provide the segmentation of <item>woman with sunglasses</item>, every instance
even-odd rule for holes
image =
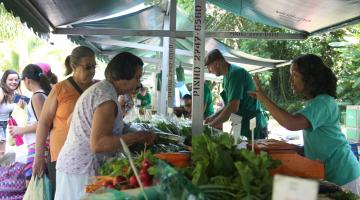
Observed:
[[[36,134],[36,152],[35,161],[33,167],[33,175],[38,176],[42,176],[44,169],[44,165],[45,161],[44,154],[47,139],[50,134],[50,157],[51,161],[48,166],[49,177],[53,188],[55,189],[56,172],[55,169],[57,158],[61,149],[65,142],[67,136],[68,128],[67,120],[72,113],[76,103],[82,92],[95,83],[94,79],[96,62],[95,59],[95,53],[90,48],[83,46],[79,46],[72,50],[71,55],[67,57],[65,63],[66,69],[66,75],[73,73],[69,78],[58,83],[54,86],[45,102],[42,113],[39,119]]]
[[[4,155],[5,151],[6,143],[6,135],[7,121],[11,112],[12,112],[16,104],[13,102],[15,93],[19,86],[19,76],[17,72],[13,70],[6,70],[3,75],[1,79],[0,86],[1,86],[0,93],[0,158]]]
[[[27,126],[22,127],[14,126],[10,126],[9,129],[10,134],[14,137],[20,133],[24,135],[24,139],[26,144],[28,148],[28,154],[26,163],[25,174],[27,182],[31,179],[32,173],[32,167],[34,159],[35,153],[35,140],[36,138],[35,133],[37,125],[38,117],[40,116],[43,106],[48,94],[50,93],[51,87],[48,78],[39,66],[32,64],[28,64],[24,69],[22,73],[22,79],[26,88],[33,93],[29,103],[28,110],[28,117]]]

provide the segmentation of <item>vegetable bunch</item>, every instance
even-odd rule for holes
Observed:
[[[211,136],[204,134],[193,139],[192,144],[193,142],[192,160],[195,168],[192,174],[193,175],[192,182],[196,185],[208,185],[223,186],[226,188],[226,192],[215,195],[208,190],[208,199],[249,199],[253,200],[260,199],[271,199],[272,185],[272,178],[269,174],[269,170],[275,168],[279,163],[278,161],[274,161],[267,153],[262,152],[258,155],[246,149],[237,149],[234,145],[234,139],[231,135],[224,133],[217,136],[213,135]]]

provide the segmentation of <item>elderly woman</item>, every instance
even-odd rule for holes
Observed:
[[[345,190],[349,190],[360,196],[360,165],[351,151],[350,146],[340,128],[339,117],[339,110],[335,100],[337,79],[329,67],[327,67],[319,57],[314,55],[308,54],[294,59],[291,68],[290,82],[294,92],[300,95],[307,101],[307,105],[299,111],[293,114],[287,112],[279,107],[266,96],[261,89],[258,79],[255,77],[256,87],[256,91],[250,94],[262,102],[276,120],[283,126],[289,130],[295,131],[298,130],[303,130],[305,156],[310,159],[315,160],[319,160],[324,164],[325,170],[325,179],[338,185],[343,187]]]
[[[50,132],[50,153],[51,161],[48,166],[49,173],[49,177],[52,183],[53,188],[55,189],[55,167],[58,155],[66,139],[68,131],[68,127],[67,122],[69,117],[73,111],[75,104],[82,92],[96,82],[93,79],[95,72],[96,63],[95,58],[95,53],[90,48],[83,46],[78,46],[72,50],[72,54],[67,57],[65,62],[66,70],[66,75],[73,73],[69,78],[58,83],[54,86],[44,104],[37,126],[36,134],[35,151],[36,153],[33,168],[33,175],[39,176],[43,175],[45,159],[43,155],[46,148],[47,139]]]
[[[99,164],[96,155],[99,153],[121,151],[120,137],[124,140],[127,145],[131,145],[137,143],[152,143],[156,138],[154,134],[141,132],[122,134],[123,129],[122,110],[117,99],[119,95],[127,94],[136,89],[140,84],[140,79],[142,75],[142,71],[143,61],[138,57],[126,51],[115,56],[108,65],[105,71],[106,80],[100,82],[87,89],[79,99],[74,110],[67,139],[59,155],[57,162],[57,188],[55,196],[56,200],[69,199],[76,200],[81,198],[84,193],[84,186],[89,183],[89,177],[95,175],[95,171]]]

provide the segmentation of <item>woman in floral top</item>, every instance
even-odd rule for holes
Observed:
[[[83,93],[76,103],[67,139],[58,157],[56,169],[56,182],[57,188],[55,196],[57,200],[69,199],[76,200],[81,198],[84,193],[84,187],[88,182],[90,176],[93,176],[98,165],[96,154],[121,150],[120,137],[129,145],[137,143],[152,143],[156,138],[154,134],[141,132],[122,134],[123,125],[122,118],[122,111],[117,100],[118,95],[130,93],[140,85],[140,79],[142,75],[142,70],[143,62],[139,57],[127,52],[123,52],[114,57],[108,65],[105,71],[106,80],[96,83]]]

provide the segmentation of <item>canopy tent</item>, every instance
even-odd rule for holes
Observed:
[[[163,42],[162,37],[155,36],[165,36],[170,33],[164,31],[164,20],[169,11],[168,1],[164,0],[160,4],[151,5],[145,0],[122,0],[112,1],[92,0],[91,2],[84,0],[57,0],[53,1],[33,0],[0,0],[8,10],[12,12],[35,31],[41,35],[45,35],[52,31],[61,34],[68,34],[73,41],[90,46],[96,50],[99,55],[104,55],[107,59],[117,52],[126,51],[131,51],[142,57],[146,63],[152,64],[145,68],[147,72],[158,71],[157,66],[160,62]],[[250,71],[264,70],[280,66],[284,61],[259,58],[234,50],[215,39],[215,37],[259,37],[279,39],[303,39],[310,35],[330,30],[353,23],[357,23],[360,19],[360,0],[344,1],[339,0],[299,1],[275,0],[277,1],[229,0],[225,1],[219,0],[209,0],[209,2],[243,17],[272,26],[288,28],[300,34],[281,35],[253,33],[249,34],[230,32],[224,33],[208,32],[209,37],[206,42],[205,51],[215,48],[221,49],[233,64],[240,64]],[[189,69],[192,65],[192,30],[193,24],[182,10],[177,9],[176,16],[176,31],[180,34],[176,41],[176,63],[181,63]],[[121,37],[119,32],[126,32]]]
[[[340,27],[359,22],[360,18],[360,0],[319,0],[315,1],[309,0],[296,0],[292,1],[282,0],[265,1],[257,0],[208,0],[208,2],[218,6],[226,10],[254,21],[273,26],[290,29],[303,34],[306,36],[332,30]],[[145,4],[148,0],[92,0],[90,4],[88,0],[55,0],[51,1],[37,0],[0,0],[8,10],[12,12],[36,31],[41,34],[56,30],[62,26],[71,25],[82,23],[90,25],[92,21],[109,18],[109,21],[115,22],[110,18],[117,19],[128,14],[137,15],[143,15],[145,18],[137,25],[154,24],[157,22],[154,18],[160,18],[167,13],[166,3],[158,4],[163,13],[162,15],[157,13],[151,17],[146,17],[150,14],[145,14],[141,11],[152,6]],[[132,22],[119,28],[135,29]],[[142,29],[145,30],[164,30],[159,23],[156,29]],[[107,24],[107,28],[115,28],[114,24]],[[177,25],[177,30],[180,30]]]
[[[342,27],[354,23],[358,23],[360,19],[360,0],[320,0],[316,1],[310,0],[296,0],[292,1],[282,0],[269,1],[251,0],[209,0],[209,2],[248,19],[272,26],[286,28],[296,33],[258,33],[226,32],[222,31],[206,32],[204,26],[205,0],[195,0],[195,20],[194,24],[188,21],[188,17],[176,7],[176,0],[165,0],[152,6],[147,2],[160,2],[149,0],[94,0],[90,2],[85,0],[54,0],[50,1],[38,0],[0,0],[8,10],[12,12],[41,36],[46,35],[50,32],[69,35],[71,39],[80,43],[84,43],[93,48],[98,54],[110,57],[117,52],[124,51],[131,51],[140,56],[152,66],[146,66],[144,71],[156,71],[161,69],[156,66],[162,64],[162,80],[161,105],[166,107],[168,99],[172,98],[174,71],[175,64],[181,62],[184,68],[193,66],[193,90],[195,85],[203,85],[203,66],[204,50],[209,50],[213,48],[220,48],[228,60],[246,67],[250,71],[258,71],[285,65],[285,61],[266,59],[252,56],[230,48],[214,38],[238,38],[245,39],[249,38],[272,39],[305,39],[309,36]],[[202,126],[201,119],[202,108],[203,86],[198,86],[199,93],[193,97],[195,110],[193,118],[193,132],[201,133]],[[166,114],[165,108],[159,111]],[[169,94],[167,99],[165,93]]]

